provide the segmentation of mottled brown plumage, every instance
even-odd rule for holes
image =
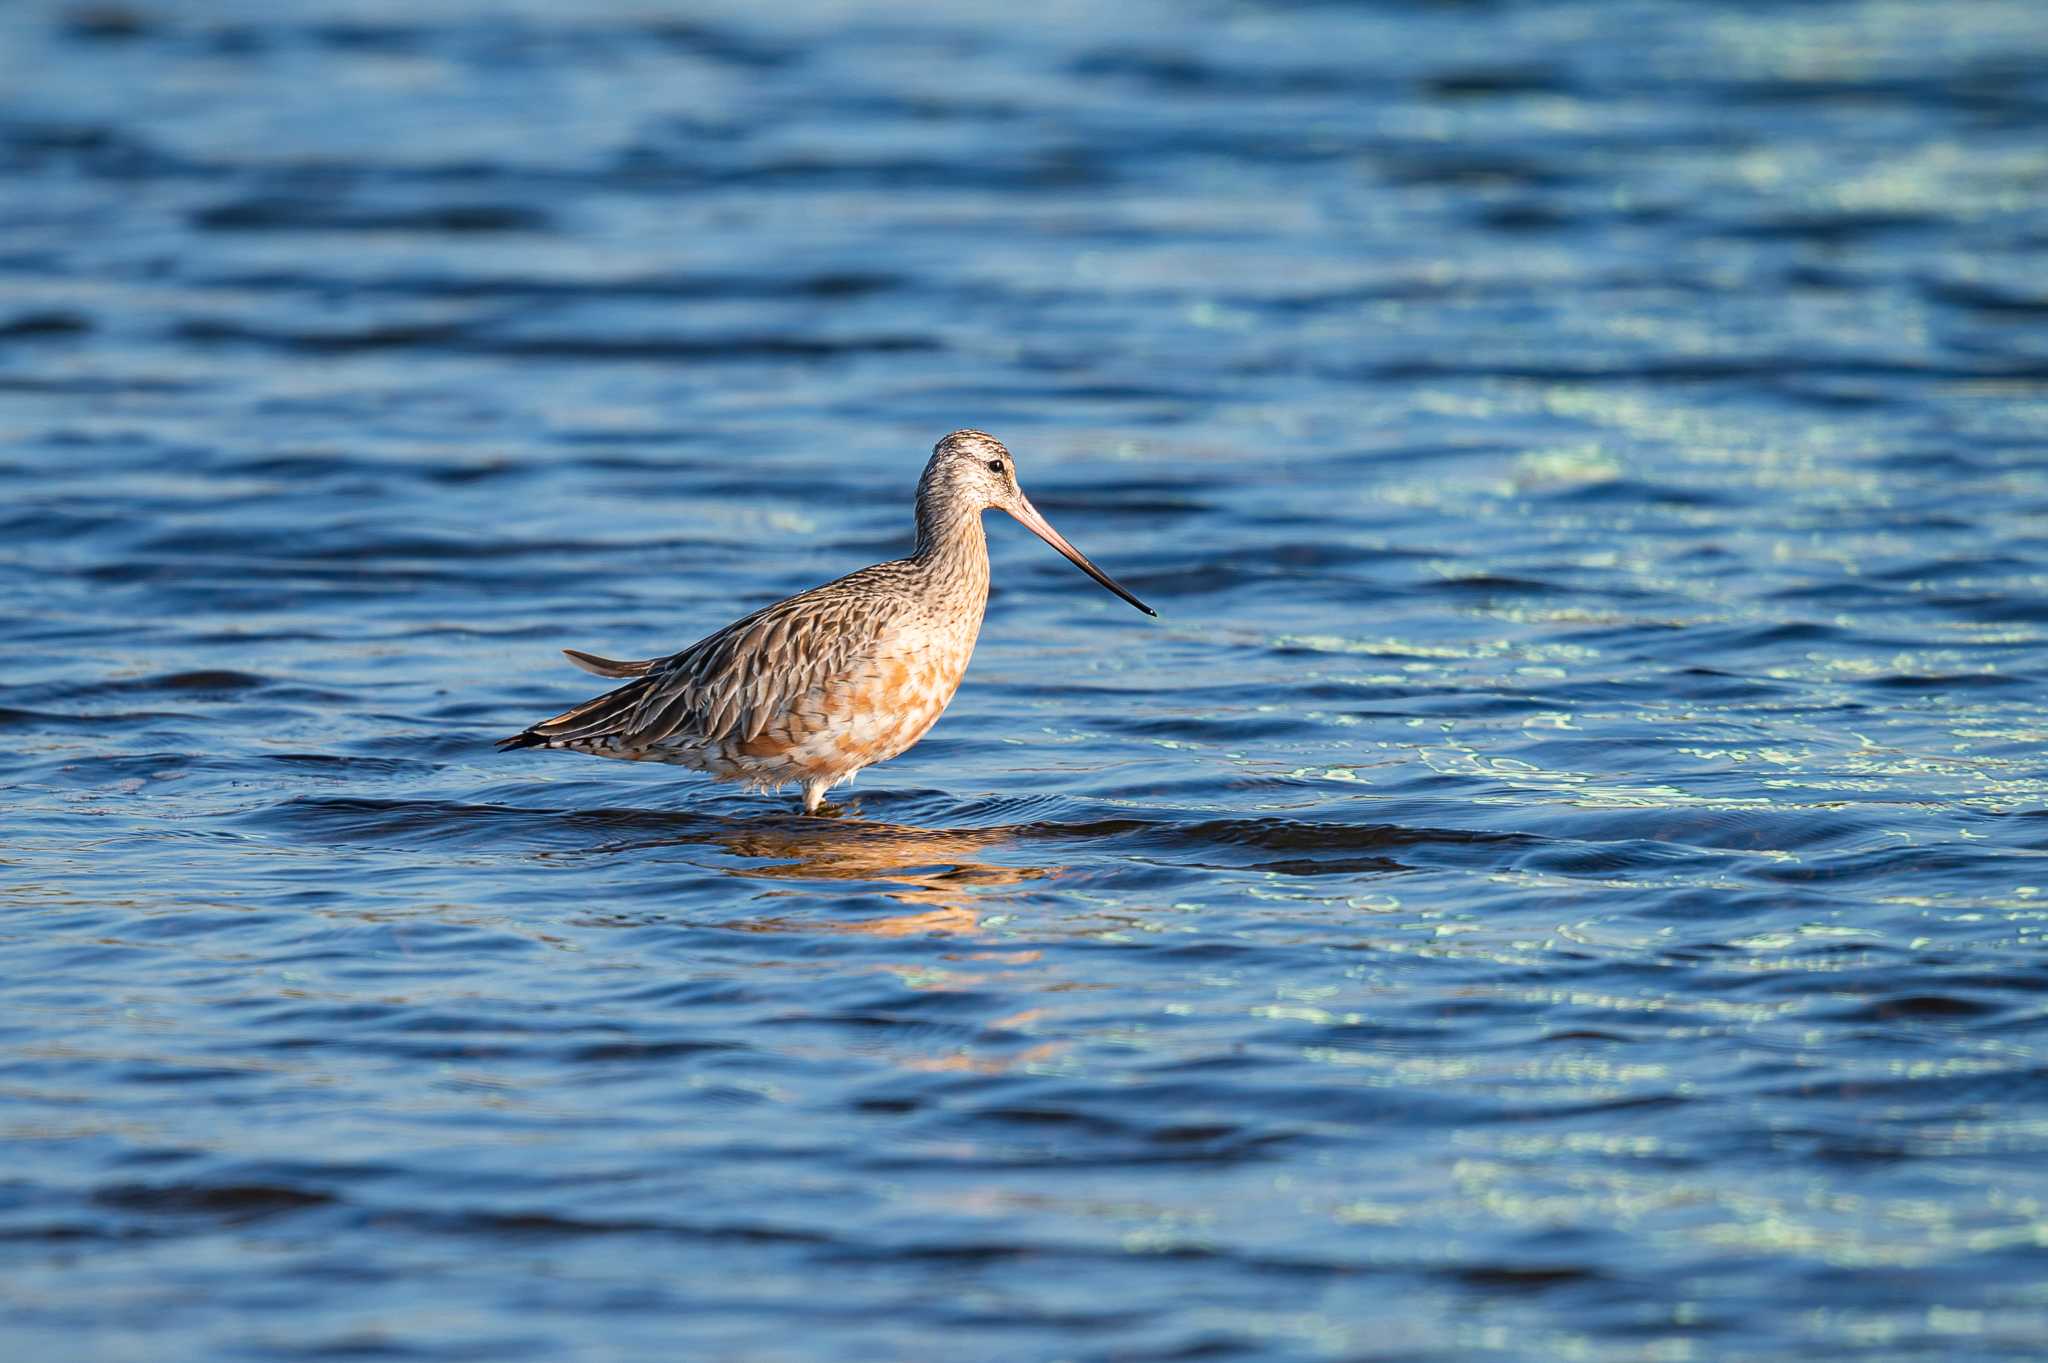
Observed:
[[[981,515],[994,507],[1010,513],[1109,589],[1149,615],[1154,613],[1077,552],[1044,520],[1017,486],[1012,458],[1002,443],[979,431],[961,430],[939,441],[917,487],[917,543],[909,558],[880,563],[761,609],[667,658],[623,662],[565,649],[575,666],[627,684],[499,742],[500,748],[557,748],[622,759],[674,763],[763,789],[801,782],[806,812],[816,812],[828,788],[911,747],[934,724],[956,690],[975,644],[987,597],[989,567]]]

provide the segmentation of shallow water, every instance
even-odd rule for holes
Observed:
[[[988,6],[879,8],[215,1],[204,6],[11,4],[0,21],[0,778],[0,1329],[17,1359],[1589,1359],[2015,1358],[2048,1338],[2048,838],[2041,745],[2048,732],[2048,33],[2034,4]],[[990,521],[997,587],[968,683],[929,740],[855,783],[836,822],[670,770],[489,748],[489,741],[598,690],[553,651],[668,652],[753,606],[905,548],[911,487],[933,439],[960,424],[1003,435],[1041,509],[1163,615],[1145,621],[1004,519]]]

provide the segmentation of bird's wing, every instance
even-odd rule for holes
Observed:
[[[880,627],[870,595],[845,588],[843,579],[759,610],[668,658],[652,661],[645,672],[623,686],[532,727],[528,732],[544,741],[586,743],[613,739],[625,748],[645,748],[681,731],[698,741],[752,742],[776,717],[823,703],[825,687],[854,669],[874,650]]]
[[[648,677],[649,687],[632,714],[629,741],[652,744],[680,729],[705,739],[755,740],[775,718],[802,706],[836,677],[843,676],[872,645],[873,633],[858,595],[821,588],[763,609],[673,657]]]

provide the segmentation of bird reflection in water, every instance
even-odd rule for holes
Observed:
[[[1031,995],[1077,988],[1073,982],[1046,979],[1049,964],[1039,949],[971,944],[974,938],[988,939],[984,919],[1003,906],[1017,886],[1057,876],[1061,866],[1004,866],[982,858],[990,849],[1019,843],[1029,834],[1020,827],[938,830],[858,818],[735,820],[631,811],[607,811],[572,818],[659,836],[606,841],[589,850],[603,855],[677,845],[715,849],[740,860],[714,869],[743,879],[776,883],[763,897],[792,904],[792,911],[729,920],[718,925],[732,931],[799,936],[824,934],[903,941],[901,951],[862,952],[840,963],[843,970],[888,972],[912,990],[941,991],[991,986],[999,976]],[[895,1058],[906,1070],[995,1072],[1054,1060],[1070,1039],[1010,1047],[1045,1014],[1035,1006],[990,1021],[986,1038],[933,1053],[920,1046]],[[901,912],[854,918],[843,901],[855,895],[883,897],[903,907]],[[935,953],[911,944],[936,938],[951,940]]]
[[[756,932],[827,932],[881,938],[979,935],[983,898],[992,891],[1051,876],[1060,868],[1007,867],[976,859],[978,852],[1016,840],[1016,830],[928,830],[905,825],[849,821],[755,828],[720,840],[728,851],[767,863],[731,869],[748,878],[871,882],[908,911],[855,921],[771,916],[729,923],[730,928]],[[945,990],[962,986],[961,974],[971,972],[979,985],[992,973],[1042,968],[1042,953],[1034,949],[979,950],[948,958],[968,968],[935,970],[927,964],[882,964],[912,988]],[[904,1068],[928,1072],[959,1071],[998,1073],[1023,1065],[1050,1062],[1070,1042],[1048,1040],[1019,1050],[988,1052],[966,1046],[943,1053],[899,1056]],[[1029,1028],[1045,1010],[1032,1007],[989,1023],[999,1033]]]
[[[934,830],[889,823],[846,820],[834,823],[758,825],[720,837],[717,842],[727,851],[758,863],[728,868],[736,875],[757,879],[871,882],[885,896],[906,906],[908,912],[858,920],[821,922],[811,917],[770,916],[727,924],[746,931],[823,931],[883,937],[929,934],[972,935],[980,930],[983,897],[991,891],[1047,877],[1060,869],[1004,866],[976,859],[988,848],[1016,841],[1013,829]],[[1011,954],[1011,959],[1036,959],[1037,952]]]

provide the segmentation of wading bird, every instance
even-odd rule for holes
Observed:
[[[1106,588],[1148,615],[1157,614],[1089,561],[1046,521],[1019,488],[1010,451],[986,433],[961,429],[938,442],[917,487],[915,547],[909,557],[872,566],[755,611],[670,657],[619,662],[565,649],[574,664],[602,677],[630,679],[626,684],[498,742],[500,749],[544,748],[679,765],[763,790],[800,782],[805,813],[816,813],[830,787],[915,745],[937,720],[959,685],[979,632],[988,593],[989,565],[981,513],[994,507],[1010,514]]]

